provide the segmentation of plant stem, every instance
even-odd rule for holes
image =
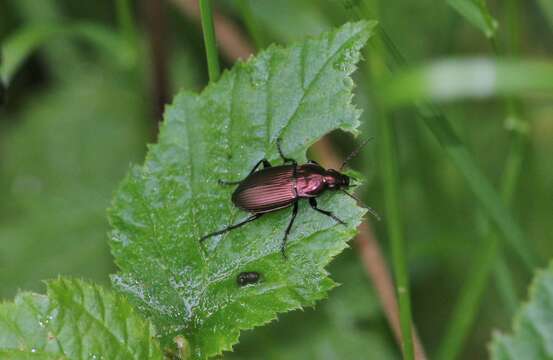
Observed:
[[[398,303],[393,281],[384,256],[368,220],[364,219],[363,223],[358,228],[358,234],[355,239],[358,246],[358,250],[365,269],[372,282],[389,325],[400,348],[402,345],[402,333],[398,308]],[[318,156],[322,161],[323,166],[327,168],[340,168],[343,159],[339,159],[333,150],[331,143],[327,137],[324,137],[313,145],[313,149]],[[414,322],[412,327],[415,356],[415,360],[426,360],[427,358],[424,348],[417,334]]]
[[[381,115],[379,123],[379,151],[381,155],[380,163],[384,184],[384,196],[386,203],[386,212],[387,224],[390,240],[392,257],[392,261],[394,272],[400,312],[400,322],[403,342],[402,347],[404,359],[414,359],[411,324],[412,320],[411,307],[409,291],[409,280],[407,272],[406,261],[404,246],[404,239],[399,202],[399,183],[397,165],[397,160],[393,130],[391,120]]]
[[[500,277],[497,282],[498,288],[510,312],[516,305],[516,296],[513,289],[511,273],[505,265],[500,252],[499,234],[487,226],[488,231],[483,236],[484,240],[484,247],[477,258],[465,285],[459,293],[460,298],[453,311],[452,319],[449,323],[449,327],[439,349],[437,358],[447,360],[458,358],[464,342],[474,321],[491,272],[495,270],[496,277]],[[517,133],[512,141],[510,153],[507,159],[502,184],[502,196],[506,204],[510,203],[520,173],[523,150],[521,140],[522,135]]]
[[[502,182],[501,186],[502,196],[506,204],[511,204],[516,187],[520,178],[527,139],[526,133],[520,128],[512,128],[513,135],[502,178]],[[498,291],[507,309],[507,313],[514,314],[518,304],[518,300],[513,283],[514,283],[511,271],[506,265],[501,253],[501,246],[497,250],[498,253],[495,260],[494,274]],[[515,109],[510,114],[523,124],[522,128],[528,124],[523,120]],[[500,237],[496,229],[492,229],[488,235],[497,242]]]
[[[119,36],[122,44],[118,46],[119,53],[121,53],[120,57],[124,64],[130,68],[136,77],[138,75],[139,70],[137,66],[137,61],[139,50],[138,38],[136,29],[131,0],[116,0],[116,14],[119,30]]]
[[[526,248],[523,234],[507,209],[505,203],[494,189],[486,177],[481,173],[473,159],[447,119],[438,109],[428,104],[417,104],[418,114],[441,144],[446,152],[463,175],[488,216],[497,226],[528,268],[532,269],[536,261],[532,253]],[[452,338],[443,347],[453,346],[453,354],[456,347],[460,348],[464,335],[472,322],[481,293],[498,252],[498,237],[488,239],[486,250],[481,256],[478,267],[479,271],[474,273],[467,286],[470,292],[459,304],[460,313],[454,322],[452,331],[459,338]],[[378,39],[388,51],[390,57],[387,63],[389,69],[393,71],[406,65],[406,61],[383,28],[379,27]],[[504,292],[508,293],[512,288],[508,271],[502,271],[502,282],[505,286]],[[362,3],[365,9],[363,15],[367,17],[366,5]],[[505,182],[513,181],[511,177],[506,177]],[[494,41],[491,46],[497,48]]]
[[[365,220],[358,228],[359,232],[356,238],[362,260],[365,268],[372,281],[384,310],[386,316],[398,343],[401,345],[402,341],[402,331],[399,318],[397,299],[392,279],[386,265],[385,259],[369,224],[367,220]],[[425,351],[417,333],[414,322],[412,328],[415,357],[416,360],[426,360],[427,358]]]
[[[446,153],[464,177],[475,196],[486,213],[500,230],[507,241],[527,268],[531,271],[537,263],[536,257],[527,247],[525,237],[521,229],[490,182],[477,166],[475,161],[455,131],[445,115],[436,107],[427,103],[415,103],[418,115],[434,135]],[[389,57],[385,63],[392,72],[399,68],[406,66],[407,62],[381,25],[377,29],[377,36],[372,39],[379,42],[382,47],[387,50]],[[357,15],[363,18],[370,18],[371,11],[364,0],[360,6],[353,8]]]
[[[116,0],[116,11],[117,19],[120,31],[128,44],[130,44],[135,50],[137,41],[136,30],[132,12],[131,0]]]
[[[412,325],[412,318],[409,281],[405,251],[403,227],[399,202],[399,186],[398,163],[396,152],[395,136],[392,122],[383,109],[379,109],[379,104],[375,104],[378,119],[379,137],[378,142],[380,162],[386,206],[386,223],[389,235],[392,255],[392,263],[399,306],[399,312],[402,341],[402,352],[404,360],[414,360]],[[377,79],[381,77],[385,68],[383,54],[385,49],[380,42],[373,43],[373,51],[365,53],[365,58],[369,59],[367,73]],[[359,8],[355,8],[358,17],[368,18],[372,8],[366,1],[362,1]],[[377,12],[376,2],[372,9],[373,14]],[[379,25],[377,31],[382,30]]]
[[[490,182],[477,166],[475,161],[445,115],[436,107],[427,103],[416,103],[417,114],[434,135],[446,153],[464,177],[485,212],[500,230],[505,238],[530,272],[538,262],[534,254],[527,247],[525,237],[521,229]],[[388,65],[392,71],[396,67],[401,67],[406,63],[404,58],[382,28],[378,33],[380,39],[391,55],[390,62],[394,65]]]
[[[254,48],[245,37],[241,28],[238,24],[231,19],[220,14],[215,10],[213,13],[213,19],[215,27],[215,32],[218,43],[218,48],[222,57],[231,62],[235,62],[238,58],[247,59],[250,55],[254,53]],[[197,0],[168,0],[172,3],[179,9],[182,14],[188,17],[192,20],[199,23],[201,22],[199,5]]]
[[[204,42],[208,66],[209,81],[213,82],[218,80],[220,73],[220,69],[217,49],[214,25],[213,20],[213,15],[211,3],[211,0],[199,0],[202,27],[204,38]]]
[[[468,278],[459,293],[460,299],[455,305],[444,339],[441,343],[438,352],[437,359],[451,360],[457,358],[462,348],[467,335],[470,328],[474,322],[484,290],[485,290],[491,271],[496,263],[499,240],[498,236],[488,236],[479,252],[475,261],[471,268]]]
[[[517,311],[519,302],[516,293],[510,273],[510,271],[503,258],[499,257],[496,261],[494,272],[494,278],[497,289],[506,309],[506,313],[513,314]]]
[[[496,276],[499,293],[508,307],[509,312],[513,312],[516,305],[516,295],[514,291],[512,276],[510,270],[506,267],[501,255],[500,236],[495,229],[490,228],[488,219],[483,219],[486,224],[486,232],[482,235],[484,239],[484,248],[477,259],[463,288],[460,292],[460,298],[453,311],[452,319],[449,323],[449,327],[439,349],[438,359],[452,360],[458,357],[471,327],[475,320],[477,312],[492,270]],[[508,121],[515,123],[511,127],[513,135],[502,178],[501,193],[503,201],[507,205],[511,202],[520,174],[524,151],[525,136],[524,131],[525,127],[517,111],[514,99],[507,98],[505,105]],[[496,56],[501,56],[502,54],[495,37],[490,38],[491,46]],[[511,52],[515,52],[517,35],[507,34],[510,36]],[[515,26],[515,32],[519,29],[518,24],[512,24],[519,19],[515,16],[511,18],[511,25]],[[516,10],[516,0],[511,0],[509,6],[510,11]]]
[[[158,128],[158,123],[162,120],[164,108],[169,98],[169,91],[167,63],[167,52],[165,40],[165,15],[164,2],[157,0],[145,0],[144,7],[147,24],[148,36],[152,69],[152,86],[151,90],[153,103],[153,117],[152,136],[154,140],[157,136]]]

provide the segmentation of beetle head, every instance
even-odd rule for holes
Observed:
[[[324,179],[326,184],[329,189],[338,189],[344,187],[349,187],[350,183],[350,179],[348,176],[341,173],[333,169],[328,169],[326,175]]]

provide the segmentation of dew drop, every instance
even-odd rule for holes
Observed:
[[[353,80],[349,77],[345,77],[343,81],[344,85],[346,88],[350,88],[354,86],[354,84]]]
[[[356,59],[356,50],[352,48],[348,48],[341,54],[340,55],[333,64],[333,67],[337,70],[343,72],[350,73],[353,69],[354,64]]]
[[[249,66],[246,71],[247,71],[250,82],[253,87],[258,87],[264,84],[267,80],[267,75],[263,68],[262,70],[260,63],[256,62],[255,62],[250,64],[250,68]]]

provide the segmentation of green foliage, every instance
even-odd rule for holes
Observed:
[[[128,65],[133,61],[131,51],[113,32],[97,24],[91,23],[77,23],[68,25],[48,24],[31,25],[21,29],[2,42],[0,50],[2,54],[2,62],[0,62],[0,80],[6,85],[8,85],[15,73],[25,60],[38,48],[48,44],[57,37],[76,36],[81,38],[105,50],[105,53],[112,55],[115,60],[115,63]]]
[[[99,287],[77,280],[58,279],[47,283],[47,296],[30,293],[19,293],[13,303],[0,304],[0,356],[4,359],[108,359],[163,359],[158,343],[154,339],[155,333],[153,327],[136,314],[131,305],[123,298]]]
[[[315,35],[328,29],[329,23],[322,12],[323,6],[319,6],[311,0],[293,0],[271,1],[249,1],[253,15],[268,33],[275,38],[286,43],[299,40],[306,35]]]
[[[71,76],[43,91],[37,91],[26,101],[24,109],[16,114],[3,117],[11,126],[2,128],[0,147],[0,256],[0,297],[13,296],[17,288],[38,290],[42,279],[57,277],[59,273],[83,276],[96,281],[105,281],[114,267],[106,241],[108,225],[105,215],[113,189],[124,175],[130,161],[138,161],[142,155],[146,130],[145,108],[139,94],[128,87],[124,77],[106,67],[101,71],[94,67],[82,67],[83,71],[77,76]]]
[[[374,23],[361,22],[345,25],[340,29],[286,48],[271,47],[246,63],[239,63],[199,95],[186,92],[179,94],[166,112],[158,144],[151,146],[144,167],[134,167],[117,192],[110,215],[114,230],[111,237],[112,251],[121,270],[113,279],[114,285],[129,297],[156,325],[166,343],[177,335],[182,335],[190,342],[193,358],[203,358],[228,350],[237,341],[240,329],[248,329],[275,319],[277,313],[312,305],[336,285],[323,269],[354,235],[364,210],[357,207],[352,199],[337,193],[328,193],[320,198],[319,207],[334,211],[348,223],[345,227],[309,209],[303,202],[288,241],[287,261],[280,254],[280,243],[290,216],[289,210],[272,213],[240,229],[206,241],[203,246],[198,242],[202,236],[244,218],[245,214],[233,207],[230,201],[231,188],[218,186],[217,179],[237,180],[244,177],[258,160],[266,158],[275,163],[279,161],[275,143],[277,138],[283,138],[283,152],[303,163],[307,147],[324,134],[337,128],[355,133],[359,111],[351,103],[353,83],[349,77],[359,59],[359,51],[369,36]],[[263,279],[258,285],[238,288],[235,277],[242,271],[259,271]]]
[[[328,267],[333,279],[340,283],[328,299],[318,304],[315,308],[283,314],[278,321],[253,331],[244,332],[234,352],[224,356],[224,360],[249,360],[262,359],[266,360],[293,359],[355,360],[370,359],[386,360],[398,358],[400,350],[395,348],[392,338],[384,335],[388,330],[388,326],[385,322],[372,286],[368,282],[355,249],[347,249]]]
[[[538,360],[553,359],[553,262],[551,262],[548,268],[537,273],[530,288],[530,299],[521,309],[514,321],[514,331],[512,335],[495,333],[490,347],[492,360],[517,359]]]
[[[206,51],[206,56],[207,60],[209,77],[210,81],[215,81],[219,78],[220,74],[219,56],[217,50],[217,46],[215,36],[215,32],[213,20],[211,0],[199,0],[200,13],[203,33],[204,37],[204,44]]]
[[[549,24],[551,32],[552,30],[553,32],[553,4],[551,1],[545,0],[538,0],[538,3],[541,7],[544,18],[545,17]]]
[[[553,191],[551,71],[553,4],[550,0],[526,1],[485,1],[480,0],[437,2],[432,0],[347,1],[325,0],[213,0],[214,10],[236,23],[245,40],[256,39],[260,49],[273,42],[285,44],[319,33],[352,17],[355,5],[364,4],[386,29],[387,40],[398,49],[379,49],[374,38],[366,61],[384,71],[384,63],[372,62],[373,55],[393,64],[396,51],[417,67],[385,80],[357,73],[355,103],[364,109],[361,126],[376,138],[351,165],[371,179],[362,199],[382,213],[384,221],[375,224],[375,233],[385,249],[389,248],[384,178],[371,153],[382,139],[372,128],[382,103],[391,105],[397,137],[397,156],[389,165],[399,168],[401,220],[405,234],[414,319],[426,350],[436,358],[484,358],[491,328],[506,328],[518,304],[517,290],[526,286],[527,271],[508,251],[502,259],[504,238],[550,259],[553,249],[550,195]],[[40,279],[54,277],[59,273],[81,276],[100,283],[115,269],[105,240],[107,227],[104,213],[112,190],[127,170],[129,161],[141,161],[145,142],[152,137],[144,128],[152,124],[149,93],[153,72],[147,51],[133,61],[131,52],[150,49],[149,25],[132,17],[142,15],[136,1],[78,2],[67,0],[0,0],[0,35],[4,64],[11,64],[7,103],[0,107],[0,297],[12,297],[17,288],[38,289]],[[387,358],[401,355],[361,269],[342,255],[328,267],[332,279],[343,283],[313,308],[280,314],[279,321],[242,333],[235,352],[224,357],[240,359],[324,359]],[[198,90],[205,86],[207,69],[200,28],[169,1],[163,42],[170,67],[170,89]],[[209,218],[195,230],[198,236],[244,217],[230,206],[230,189],[221,189],[213,181],[198,188],[222,203],[217,225]],[[205,255],[220,248],[257,249],[242,241],[252,234],[263,236],[262,222],[225,238],[207,240]],[[301,274],[279,265],[265,273],[260,284],[243,288],[244,298]],[[5,44],[33,29],[44,39],[23,52],[15,46],[16,63]],[[416,100],[440,102],[440,111],[426,111],[428,128],[413,120],[417,112],[402,107]],[[280,221],[262,243],[277,248],[289,215],[285,210],[259,221]],[[524,332],[498,337],[502,349],[520,349],[520,333],[528,334],[529,325],[543,326],[544,321],[529,322],[525,313]],[[331,137],[337,153],[344,155],[352,151],[351,135],[336,132]],[[246,144],[240,176],[245,174],[254,161],[266,153]],[[514,193],[509,212],[499,199],[499,188]],[[235,289],[234,278],[239,271],[261,270],[242,266],[228,278],[229,289]],[[99,26],[77,34],[73,26],[84,22]],[[297,220],[312,221],[309,207],[303,208]],[[210,142],[226,141],[226,130],[212,136]],[[249,4],[249,19],[236,4]],[[329,196],[328,209],[337,210],[335,199]],[[303,229],[303,223],[296,223],[291,234]],[[207,163],[217,171],[222,161]],[[278,162],[272,143],[269,155]],[[528,336],[529,349],[538,340]],[[225,57],[222,68],[235,62]],[[495,270],[495,278],[487,281],[489,272]],[[262,300],[247,309],[268,304]],[[180,339],[166,336],[165,343]],[[189,240],[177,233],[176,240]],[[20,353],[26,358],[40,355]],[[153,254],[146,248],[144,258]]]
[[[489,39],[494,37],[498,27],[498,22],[490,13],[487,7],[485,0],[447,0],[447,3],[469,22],[482,31]]]
[[[386,81],[382,90],[382,100],[390,106],[398,106],[417,101],[428,100],[443,102],[469,98],[480,98],[494,96],[528,96],[534,94],[545,94],[551,97],[553,93],[553,63],[548,61],[507,59],[498,61],[490,58],[474,58],[470,59],[450,59],[430,64],[401,72]]]

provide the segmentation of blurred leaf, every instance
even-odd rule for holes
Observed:
[[[30,96],[21,113],[7,116],[3,120],[12,125],[3,129],[0,139],[0,235],[0,297],[12,297],[17,288],[38,289],[41,279],[56,277],[58,273],[82,276],[99,281],[107,281],[109,273],[113,271],[113,264],[106,241],[107,224],[105,211],[114,188],[127,171],[129,161],[138,160],[143,151],[147,122],[142,98],[121,75],[106,66],[101,69],[81,65],[79,76],[69,78],[55,86],[49,87],[46,93],[36,91]]]
[[[137,315],[125,299],[103,289],[96,285],[91,285],[79,280],[58,279],[47,283],[47,296],[31,293],[19,293],[16,297],[14,303],[4,303],[0,305],[0,357],[10,359],[124,359],[163,359],[159,345],[154,339],[155,333],[153,327]]]
[[[349,77],[359,59],[359,51],[369,36],[374,23],[360,22],[345,25],[340,29],[287,48],[271,47],[246,63],[239,63],[199,95],[185,92],[178,95],[166,112],[158,144],[151,147],[144,166],[132,170],[116,194],[110,216],[113,227],[111,247],[122,273],[112,278],[115,286],[128,295],[157,326],[166,343],[176,335],[183,335],[190,343],[193,357],[199,359],[229,350],[238,339],[239,331],[263,324],[275,319],[277,313],[312,305],[335,286],[323,267],[346,246],[346,241],[353,237],[364,210],[357,207],[352,199],[337,193],[327,193],[320,198],[320,207],[338,213],[349,225],[341,226],[331,219],[313,211],[303,202],[289,238],[286,261],[279,251],[285,228],[290,219],[290,209],[272,213],[238,230],[207,240],[202,247],[198,240],[204,235],[242,219],[245,214],[232,206],[230,196],[233,189],[218,185],[217,179],[242,179],[257,161],[265,157],[275,164],[279,159],[275,143],[278,137],[283,138],[283,152],[304,162],[306,148],[324,134],[337,128],[355,133],[359,111],[351,103],[353,83]],[[243,288],[237,287],[236,276],[244,271],[258,271],[262,277],[261,283]]]
[[[87,57],[66,38],[59,37],[40,49],[40,54],[48,70],[48,72],[53,79],[66,79],[69,72],[72,76],[77,70],[74,65],[85,60]],[[64,12],[62,8],[62,2],[55,0],[43,0],[38,2],[34,0],[10,0],[10,6],[22,21],[22,27],[58,24],[58,25],[65,21]]]
[[[553,96],[553,62],[549,62],[533,60],[496,60],[485,58],[470,58],[466,59],[448,59],[398,73],[385,81],[382,90],[382,100],[390,106],[404,105],[415,101],[428,100],[442,102],[466,98],[481,98],[493,96],[516,95],[520,96],[543,92],[550,96]]]
[[[465,145],[461,141],[447,118],[433,107],[427,104],[418,106],[420,115],[427,125],[435,135],[447,154],[452,160],[462,174],[486,213],[502,233],[505,239],[522,261],[528,270],[532,270],[537,264],[536,257],[524,235],[521,228],[505,205],[498,193],[480,169]]]
[[[288,43],[292,41],[296,41],[308,35],[312,36],[328,29],[330,24],[323,14],[324,7],[317,6],[313,1],[297,0],[281,0],[279,1],[250,1],[252,14],[262,27],[266,29],[275,38],[284,43]]]
[[[491,345],[491,356],[492,360],[513,359],[537,360],[546,359],[553,359],[553,262],[551,262],[548,268],[537,273],[530,288],[530,299],[521,309],[514,320],[513,335],[495,333]]]
[[[39,47],[49,44],[53,38],[63,36],[77,36],[97,46],[114,57],[117,63],[128,65],[132,60],[129,47],[119,39],[118,35],[99,24],[82,22],[84,23],[66,24],[62,25],[53,23],[47,24],[29,25],[18,30],[4,41],[0,50],[2,54],[2,62],[0,62],[0,80],[7,86],[18,69],[31,54]]]
[[[52,26],[34,26],[18,31],[6,40],[3,41],[0,50],[2,54],[2,62],[0,62],[0,80],[7,85],[19,67],[29,56],[36,48],[45,43],[51,37],[60,32],[60,28]]]
[[[552,31],[553,29],[553,1],[549,0],[538,0],[538,3],[541,7],[543,13],[551,28]]]
[[[329,272],[341,285],[335,289],[330,297],[313,309],[285,314],[279,317],[279,321],[251,332],[246,332],[242,335],[234,353],[224,355],[224,360],[239,359],[243,360],[254,359],[276,360],[280,359],[347,360],[376,359],[381,360],[398,358],[395,345],[391,337],[386,337],[388,330],[373,290],[354,251],[347,249],[330,267]]]
[[[490,13],[487,7],[485,0],[447,0],[447,3],[469,22],[478,28],[489,38],[494,37],[498,27],[498,22]]]

